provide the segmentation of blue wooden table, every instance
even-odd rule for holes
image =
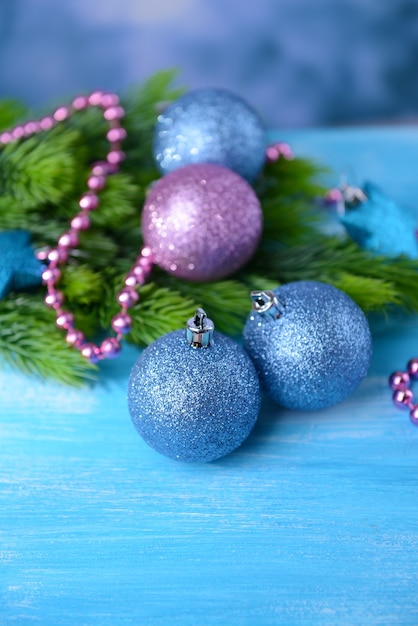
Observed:
[[[418,353],[418,326],[413,319],[374,335],[374,356],[369,375],[353,397],[338,406],[316,413],[299,413],[281,410],[266,401],[253,435],[239,450],[214,464],[189,466],[161,457],[146,446],[132,427],[125,400],[127,377],[138,352],[126,348],[121,360],[104,364],[100,385],[78,391],[32,380],[10,370],[0,374],[0,625],[82,626],[153,626],[392,625],[418,625],[418,428],[411,425],[406,414],[392,408],[386,376]],[[297,153],[316,158],[334,169],[327,182],[335,184],[341,171],[348,172],[355,183],[369,177],[401,202],[418,205],[418,129],[408,128],[285,131],[276,136],[289,141]]]

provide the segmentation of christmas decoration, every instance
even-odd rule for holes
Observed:
[[[369,182],[364,185],[362,189],[347,187],[342,189],[342,198],[344,209],[340,217],[340,221],[345,227],[350,237],[359,244],[359,246],[376,254],[380,254],[389,257],[394,257],[404,254],[412,258],[418,258],[417,217],[412,211],[400,206],[375,185]]]
[[[0,299],[12,290],[18,290],[38,286],[41,282],[41,275],[43,267],[39,260],[36,259],[34,252],[30,244],[30,234],[26,231],[9,231],[0,233],[0,256],[1,260],[0,277]]]
[[[252,295],[254,309],[248,318],[244,330],[244,346],[255,364],[264,391],[277,403],[290,409],[309,410],[320,409],[342,401],[354,391],[367,373],[371,356],[371,336],[366,318],[358,306],[344,293],[330,285],[312,281],[301,281],[287,284],[273,291],[254,291]]]
[[[151,250],[155,263],[167,271],[181,278],[196,281],[216,280],[233,274],[252,257],[260,240],[262,228],[262,212],[256,195],[247,182],[234,172],[218,165],[208,164],[197,164],[183,167],[164,176],[152,188],[145,203],[142,216],[142,230],[145,243]]]
[[[87,182],[87,189],[79,199],[77,212],[70,221],[70,228],[61,234],[55,246],[46,251],[41,251],[38,256],[48,264],[42,273],[42,280],[47,288],[45,304],[56,312],[56,326],[66,332],[66,340],[69,345],[79,350],[81,355],[92,363],[107,358],[113,358],[119,354],[121,348],[120,341],[124,334],[131,330],[131,319],[127,311],[139,299],[135,287],[144,284],[150,272],[152,263],[150,249],[144,247],[124,280],[124,287],[118,293],[116,299],[121,308],[120,312],[112,318],[111,325],[117,336],[104,338],[99,346],[85,340],[84,333],[76,328],[73,313],[64,308],[64,294],[55,286],[61,281],[61,270],[58,268],[66,263],[70,252],[78,248],[80,233],[89,229],[91,224],[90,213],[99,207],[99,193],[106,185],[108,176],[117,173],[121,162],[126,158],[121,149],[121,141],[126,138],[126,131],[119,123],[126,113],[119,103],[119,97],[115,94],[96,91],[87,96],[77,96],[69,106],[61,106],[50,115],[38,120],[32,120],[0,134],[0,144],[4,146],[47,130],[66,120],[75,113],[93,107],[101,109],[105,120],[109,123],[110,127],[106,134],[110,147],[105,160],[96,162],[91,168]],[[21,258],[17,259],[17,250],[10,254],[10,245],[5,251],[6,259],[14,263],[13,268],[3,268],[9,275]],[[18,286],[19,275],[16,271],[15,286]],[[5,286],[13,286],[11,278]],[[23,233],[23,243],[26,243],[26,233]],[[21,276],[22,287],[25,278]]]
[[[160,338],[143,352],[133,367],[128,386],[128,406],[134,424],[139,433],[150,446],[162,454],[177,460],[189,462],[208,462],[219,458],[236,449],[247,437],[255,424],[260,406],[260,394],[258,378],[253,365],[243,350],[229,338],[219,333],[213,338],[214,325],[202,309],[198,309],[194,317],[188,321],[186,334],[182,331],[175,331]]]
[[[154,267],[151,281],[137,288],[139,300],[128,309],[133,326],[125,339],[139,346],[146,346],[159,337],[176,329],[200,306],[209,310],[219,331],[234,335],[241,333],[248,311],[248,294],[251,289],[274,289],[278,284],[300,280],[317,280],[333,284],[351,296],[364,311],[384,311],[396,307],[405,311],[418,311],[418,259],[378,256],[361,248],[352,240],[325,236],[319,227],[316,199],[326,192],[320,183],[321,167],[309,160],[290,157],[289,151],[275,148],[254,184],[262,208],[264,228],[256,253],[243,270],[224,280],[207,283],[185,281]],[[105,187],[100,192],[100,207],[89,213],[91,228],[78,233],[78,246],[68,249],[68,258],[60,268],[59,291],[63,294],[66,310],[73,314],[79,330],[87,337],[100,337],[109,333],[110,320],[122,310],[117,298],[133,265],[140,261],[142,243],[140,212],[151,184],[159,177],[152,155],[152,142],[159,103],[177,100],[182,90],[172,88],[173,72],[162,72],[121,97],[121,105],[126,113],[122,123],[128,135],[123,141],[124,160],[119,172],[106,177]],[[25,137],[34,127],[21,122],[27,115],[22,106],[5,101],[0,108],[0,141],[4,143],[0,153],[0,231],[25,230],[31,232],[34,248],[40,250],[54,248],[76,213],[80,212],[79,201],[93,166],[109,149],[105,137],[110,130],[98,107],[83,110],[56,124],[48,131]],[[28,292],[12,291],[0,303],[0,363],[8,362],[26,373],[77,385],[96,377],[98,368],[63,341],[62,332],[55,327],[56,311],[44,305],[45,285]],[[20,139],[11,140],[7,129],[18,122]]]
[[[411,383],[418,378],[418,358],[411,358],[407,365],[406,371],[396,371],[391,374],[389,378],[389,385],[393,391],[392,399],[394,404],[397,408],[409,410],[409,415],[411,423],[418,427],[418,404],[414,398],[414,394],[410,387]]]
[[[248,180],[254,180],[261,170],[265,160],[266,141],[264,128],[257,114],[239,97],[225,90],[219,89],[201,89],[187,93],[167,107],[159,116],[155,131],[153,152],[157,165],[163,174],[192,163],[215,163],[233,170]]]

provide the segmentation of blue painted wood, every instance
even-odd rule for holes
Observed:
[[[279,409],[266,401],[252,437],[236,452],[214,464],[189,466],[161,457],[144,444],[131,425],[126,406],[126,380],[138,352],[126,348],[120,362],[105,363],[101,384],[80,391],[38,382],[6,369],[0,376],[0,618],[1,626],[40,624],[47,626],[102,625],[181,626],[364,625],[416,625],[418,621],[417,581],[418,577],[418,429],[410,425],[407,415],[392,408],[386,375],[403,365],[418,347],[418,325],[411,319],[374,336],[374,356],[370,373],[356,394],[338,406],[316,413],[294,413]],[[360,179],[368,176],[405,201],[414,203],[418,184],[418,130],[390,129],[287,131],[279,136],[290,141],[298,152],[318,158],[338,170],[345,162],[354,167]]]

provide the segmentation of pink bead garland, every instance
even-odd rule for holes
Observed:
[[[107,176],[119,172],[119,167],[125,156],[120,144],[127,136],[126,130],[119,124],[125,113],[119,102],[119,97],[115,94],[96,91],[87,96],[80,95],[74,98],[70,106],[59,106],[52,114],[39,120],[31,120],[8,131],[0,133],[0,147],[18,140],[49,129],[66,120],[76,112],[92,107],[97,107],[102,110],[104,119],[109,122],[109,129],[106,135],[110,148],[104,161],[99,161],[92,166],[87,179],[87,190],[81,197],[78,204],[81,210],[70,220],[70,228],[59,237],[56,247],[41,252],[37,255],[40,260],[48,261],[48,265],[42,274],[42,279],[47,288],[47,293],[44,300],[46,306],[54,310],[56,315],[56,326],[66,332],[66,343],[79,350],[86,359],[93,363],[103,359],[116,357],[120,353],[122,336],[131,330],[132,320],[127,310],[138,301],[139,295],[135,289],[145,283],[151,271],[153,262],[150,248],[145,245],[124,280],[124,285],[117,295],[116,299],[121,309],[111,320],[111,326],[117,336],[105,338],[100,345],[85,341],[83,333],[74,327],[74,315],[63,308],[64,296],[56,287],[61,277],[60,265],[64,265],[70,252],[78,246],[80,232],[89,229],[91,222],[89,213],[98,209],[100,201],[98,194],[106,185]]]
[[[409,415],[411,422],[418,427],[418,404],[415,403],[412,390],[410,389],[411,379],[418,379],[418,358],[412,358],[407,365],[407,371],[394,371],[389,378],[389,385],[393,391],[393,403],[398,408],[405,409],[409,409]]]

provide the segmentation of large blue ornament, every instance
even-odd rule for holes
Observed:
[[[33,250],[30,244],[30,236],[29,232],[21,230],[0,232],[0,299],[6,296],[10,291],[30,288],[41,284],[41,275],[44,267],[40,261],[36,258]]]
[[[236,449],[248,436],[257,419],[261,397],[259,383],[254,366],[245,352],[229,338],[217,332],[212,340],[213,326],[202,310],[198,310],[195,317],[189,320],[186,336],[184,331],[175,331],[162,337],[145,349],[132,369],[128,387],[128,405],[132,420],[139,433],[150,446],[160,453],[177,460],[189,462],[209,462],[221,457]]]
[[[263,167],[265,160],[266,139],[263,124],[252,108],[236,95],[221,89],[201,89],[188,93],[168,106],[158,118],[155,130],[153,154],[156,162],[162,174],[192,163],[212,163],[221,165],[234,171],[249,181],[255,179]]]
[[[374,253],[394,257],[404,254],[412,258],[418,258],[417,221],[417,215],[412,211],[400,206],[385,194],[376,186],[370,183],[366,183],[363,188],[364,196],[362,201],[346,202],[346,209],[340,219],[352,239],[357,242],[359,246]]]
[[[253,312],[249,315],[244,330],[244,346],[255,364],[264,391],[277,403],[290,409],[309,410],[320,409],[342,401],[352,393],[367,374],[372,352],[371,336],[367,321],[362,311],[345,293],[330,285],[318,282],[301,281],[287,284],[273,291],[252,292]]]

